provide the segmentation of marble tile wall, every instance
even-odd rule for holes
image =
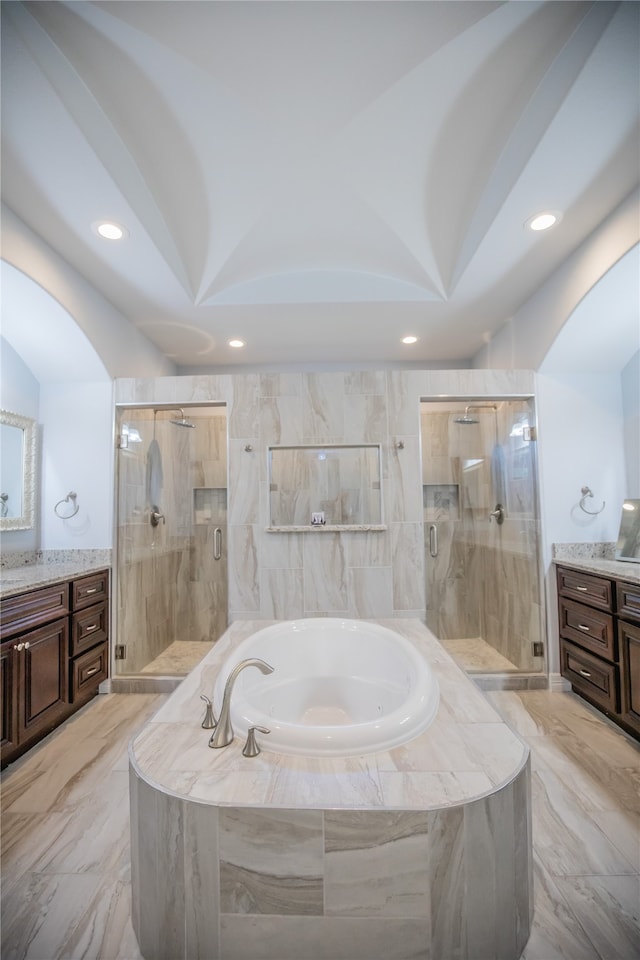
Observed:
[[[155,960],[204,957],[214,960],[300,960],[300,944],[304,943],[305,956],[347,960],[434,960],[445,957],[460,960],[494,957],[518,960],[528,937],[532,913],[531,826],[528,764],[515,779],[498,792],[470,804],[441,809],[409,810],[294,809],[259,807],[216,807],[173,796],[168,804],[131,768],[132,861],[138,874],[133,877],[133,920],[143,955]],[[162,879],[169,873],[171,885]]]
[[[157,402],[175,403],[220,402],[227,404],[229,437],[228,548],[229,619],[289,619],[303,616],[342,615],[364,618],[426,616],[426,593],[420,444],[420,398],[445,395],[465,397],[532,394],[534,377],[530,371],[442,370],[384,370],[311,373],[297,372],[207,375],[116,381],[116,403]],[[361,532],[268,533],[269,507],[267,448],[272,445],[379,442],[382,447],[383,520],[386,530]]]

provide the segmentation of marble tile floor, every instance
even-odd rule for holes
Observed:
[[[460,667],[469,673],[507,673],[517,671],[517,667],[481,637],[462,638],[447,640],[440,639],[440,642],[456,661]]]
[[[140,671],[143,674],[161,676],[185,676],[200,662],[213,646],[213,642],[203,641],[174,641],[160,654]]]
[[[1,953],[3,960],[141,960],[131,923],[128,805],[127,742],[166,699],[158,694],[106,694],[95,699],[68,722],[4,772],[2,780],[2,912]],[[640,955],[640,747],[572,693],[541,691],[496,691],[486,695],[532,748],[535,879],[535,919],[522,960],[636,960]]]

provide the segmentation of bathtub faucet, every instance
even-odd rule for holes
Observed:
[[[252,658],[241,661],[230,673],[225,685],[222,705],[216,728],[209,741],[209,748],[223,748],[232,742],[234,735],[230,717],[230,705],[233,686],[237,677],[244,668],[253,666],[258,668],[262,674],[268,675],[273,672],[274,668],[264,661]]]

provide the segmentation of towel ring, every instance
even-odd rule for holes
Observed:
[[[601,507],[596,510],[590,510],[585,507],[585,502],[587,498],[593,498],[594,495],[588,486],[583,486],[581,489],[582,496],[579,503],[580,508],[586,513],[593,516],[600,514],[604,509],[607,502],[603,501]]]
[[[79,506],[77,503],[77,493],[72,491],[55,505],[54,509],[55,515],[64,520],[74,517],[79,511]],[[69,501],[73,501],[73,512],[64,515],[59,512],[58,508],[64,503],[69,503]]]

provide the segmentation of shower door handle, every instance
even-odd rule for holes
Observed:
[[[429,528],[429,544],[430,556],[435,558],[438,554],[438,536],[437,527],[435,524],[431,524]]]
[[[214,532],[214,551],[213,556],[216,561],[221,559],[222,553],[222,531],[220,527],[217,527]]]

